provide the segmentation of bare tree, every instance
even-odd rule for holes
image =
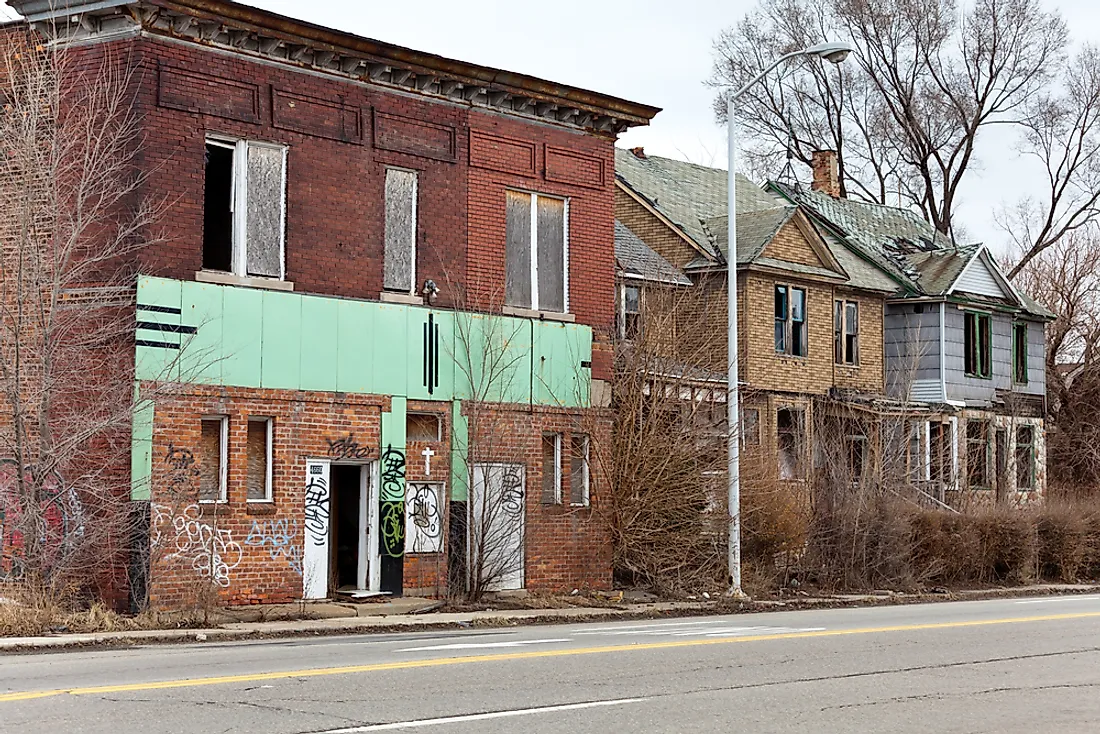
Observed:
[[[721,34],[716,44],[716,63],[711,85],[738,87],[776,56],[827,40],[848,39],[856,46],[852,60],[835,70],[806,61],[755,86],[740,102],[750,137],[749,162],[766,163],[773,173],[778,155],[787,148],[791,156],[808,164],[814,149],[838,151],[843,192],[880,203],[897,203],[916,207],[941,233],[952,234],[960,187],[975,165],[983,135],[994,125],[1015,124],[1029,118],[1031,104],[1045,91],[1063,61],[1068,32],[1058,13],[1044,11],[1038,0],[977,0],[961,13],[953,0],[918,2],[911,0],[834,0],[822,4],[804,0],[761,0],[759,7],[736,27]],[[720,118],[724,116],[724,94],[714,105]]]
[[[144,178],[137,167],[141,138],[129,64],[109,51],[83,53],[78,60],[65,48],[22,30],[0,31],[0,262],[0,467],[0,574],[47,587],[74,585],[93,590],[101,583],[117,588],[130,538],[128,505],[130,434],[134,403],[133,362],[133,253],[151,242],[150,228],[162,209],[140,196]]]

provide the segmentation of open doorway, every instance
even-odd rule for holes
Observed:
[[[372,499],[371,467],[367,465],[332,464],[330,468],[332,513],[329,566],[329,593],[357,597],[371,595],[379,591],[379,562],[377,557],[376,514],[370,510],[376,500]]]

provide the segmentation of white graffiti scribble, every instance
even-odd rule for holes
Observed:
[[[230,571],[239,565],[243,557],[241,545],[233,539],[232,532],[226,529],[217,528],[203,521],[201,507],[196,504],[188,506],[176,515],[171,507],[153,504],[151,509],[153,529],[150,536],[151,548],[156,549],[170,550],[165,559],[177,558],[186,562],[203,578],[208,578],[216,585],[225,588],[230,585]]]

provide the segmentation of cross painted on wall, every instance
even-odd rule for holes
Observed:
[[[431,458],[436,454],[430,447],[426,447],[422,452],[422,456],[424,456],[425,464],[425,474],[430,477],[431,473]]]

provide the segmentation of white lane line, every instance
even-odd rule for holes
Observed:
[[[682,628],[696,626],[724,624],[725,620],[706,620],[702,621],[676,622],[640,625],[629,625],[608,627],[578,631],[573,634],[582,635],[625,634],[641,633],[647,630],[656,629]]]
[[[1100,596],[1093,595],[1087,596],[1066,596],[1050,598],[1016,601],[1015,604],[1041,604],[1086,601],[1100,601]]]
[[[504,648],[517,647],[527,645],[572,642],[571,638],[554,638],[550,639],[523,640],[502,642],[476,643],[457,643],[399,649],[395,652],[410,652],[456,650]]]
[[[495,712],[380,724],[322,731],[315,734],[359,734],[367,732],[399,730],[512,717],[532,715],[621,705],[642,702],[648,698],[628,698],[623,699],[600,701]]]
[[[616,636],[683,637],[704,636],[708,637],[739,636],[766,634],[788,634],[792,633],[824,631],[825,628],[800,628],[757,626],[744,627],[736,626],[718,627],[710,626],[704,627],[666,626],[661,629],[608,629],[600,631],[587,631],[574,633],[578,635],[593,635]]]

